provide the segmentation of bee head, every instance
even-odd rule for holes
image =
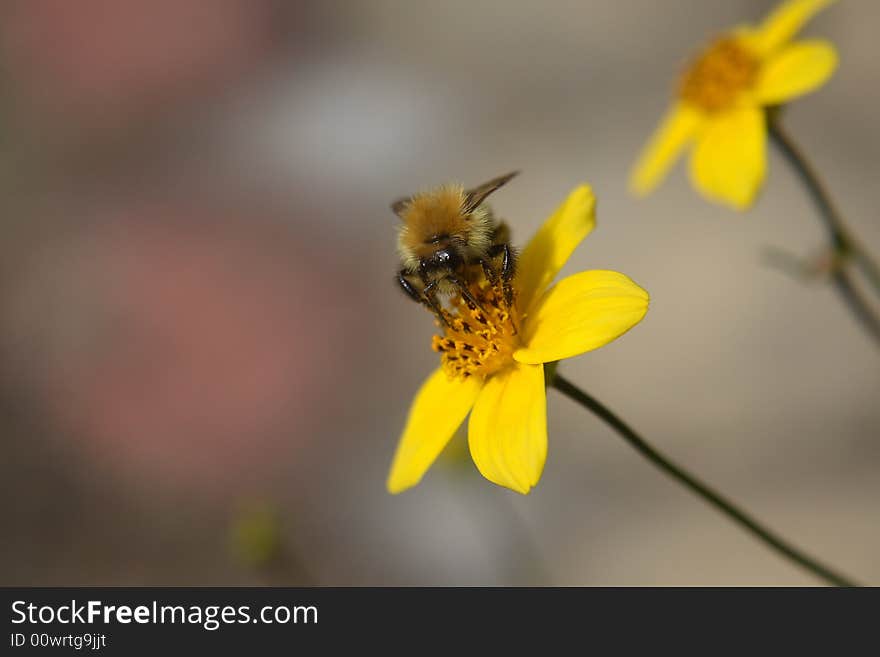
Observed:
[[[512,178],[515,172],[497,178],[472,189],[465,189],[459,185],[448,185],[393,202],[391,208],[403,220],[398,235],[398,249],[405,269],[414,272],[421,270],[424,274],[441,270],[454,271],[475,258],[483,255],[491,243],[493,226],[491,215],[484,203],[486,198]]]
[[[433,273],[444,271],[458,271],[464,263],[464,257],[459,247],[447,237],[443,236],[438,236],[435,249],[431,251],[427,256],[421,258],[419,266],[423,274],[429,275]]]

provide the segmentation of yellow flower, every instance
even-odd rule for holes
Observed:
[[[612,271],[583,271],[549,286],[576,247],[595,226],[595,196],[585,184],[575,189],[532,239],[519,258],[513,304],[509,303],[501,286],[483,279],[470,288],[481,308],[468,307],[460,298],[453,299],[443,336],[434,336],[432,348],[441,353],[441,365],[425,382],[415,397],[386,482],[389,492],[398,493],[417,484],[469,413],[468,439],[471,455],[479,471],[490,481],[525,494],[539,481],[547,453],[546,400],[543,364],[564,359],[601,347],[625,333],[643,318],[648,308],[649,295],[626,276]]]
[[[676,99],[641,155],[631,175],[630,188],[638,195],[646,195],[660,182],[682,151],[689,145],[695,145],[690,160],[690,176],[693,184],[706,198],[743,210],[751,205],[764,180],[766,171],[766,107],[782,104],[816,89],[827,81],[837,66],[837,53],[830,43],[820,40],[790,41],[811,17],[835,0],[787,0],[756,27],[740,27],[722,36],[697,57],[681,78]]]

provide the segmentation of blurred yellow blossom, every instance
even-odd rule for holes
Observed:
[[[265,567],[280,555],[282,543],[279,513],[273,505],[263,502],[252,502],[243,506],[236,514],[230,528],[230,550],[238,562],[250,567]]]
[[[837,66],[837,53],[829,42],[821,40],[792,41],[793,37],[811,17],[835,0],[786,0],[758,26],[738,27],[718,38],[691,63],[681,78],[676,99],[640,156],[630,177],[630,187],[637,195],[645,195],[657,186],[685,148],[694,145],[690,160],[690,176],[693,184],[707,199],[743,210],[751,206],[764,180],[766,172],[766,107],[780,105],[816,89],[827,81]]]

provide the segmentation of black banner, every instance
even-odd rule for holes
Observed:
[[[701,647],[707,650],[734,645],[767,647],[769,639],[788,649],[801,644],[815,649],[824,639],[836,649],[855,644],[860,633],[867,635],[876,620],[878,592],[868,589],[537,589],[401,588],[397,589],[271,588],[5,588],[2,593],[6,631],[3,654],[88,653],[107,655],[202,653],[209,650],[246,651],[285,647],[287,651],[370,646],[413,651],[439,647],[466,652],[479,643],[493,647],[533,647],[542,653],[561,640],[588,650],[614,646],[614,650]]]

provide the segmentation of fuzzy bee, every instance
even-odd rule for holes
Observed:
[[[513,289],[511,284],[515,271],[515,253],[509,243],[509,230],[504,223],[496,219],[485,201],[488,196],[512,179],[519,172],[511,172],[468,190],[459,185],[447,185],[395,201],[390,207],[402,221],[398,236],[398,249],[402,264],[397,280],[402,289],[414,300],[427,306],[443,324],[447,321],[442,309],[442,297],[458,293],[471,306],[480,307],[468,288],[476,276],[484,275],[492,284],[501,282],[508,304],[512,303]]]

